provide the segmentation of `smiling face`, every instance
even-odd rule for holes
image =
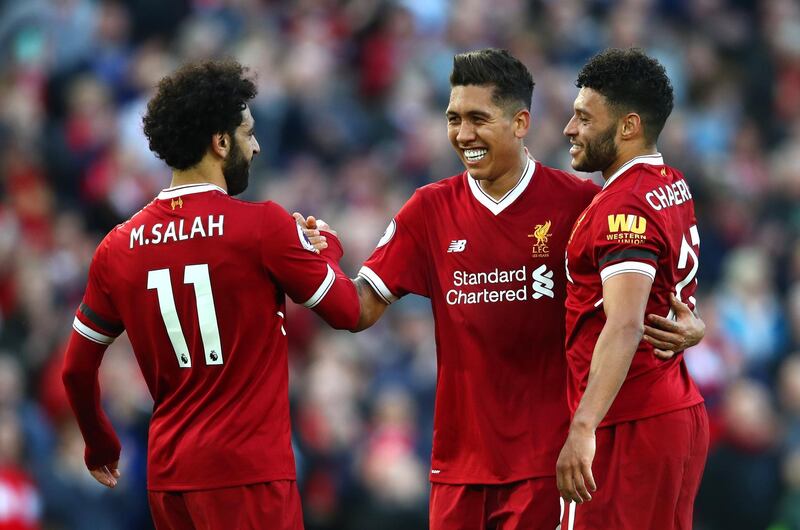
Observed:
[[[530,112],[526,109],[519,110],[512,114],[493,100],[494,87],[487,85],[458,85],[452,87],[449,104],[446,112],[448,127],[448,137],[459,157],[471,176],[477,180],[486,180],[490,184],[500,180],[517,181],[521,173],[524,160],[521,156],[523,139],[528,129],[530,121]]]
[[[563,132],[569,138],[572,145],[570,151],[572,168],[578,171],[590,172],[599,171],[605,172],[609,167],[613,166],[619,157],[619,151],[617,141],[618,120],[604,97],[598,92],[589,88],[582,87],[574,103],[574,113]]]

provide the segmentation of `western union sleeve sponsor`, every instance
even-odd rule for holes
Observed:
[[[608,216],[608,221],[609,233],[618,233],[620,232],[636,234],[644,234],[647,226],[647,220],[643,217],[630,214],[612,214]]]

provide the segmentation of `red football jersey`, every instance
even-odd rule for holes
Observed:
[[[635,158],[622,166],[606,183],[603,189],[576,221],[567,250],[567,321],[568,397],[571,410],[576,411],[586,387],[595,344],[606,320],[603,308],[603,281],[617,274],[631,272],[645,274],[654,280],[645,312],[668,316],[670,292],[693,308],[695,304],[696,276],[699,264],[699,239],[691,193],[681,173],[664,164],[660,153]],[[691,406],[703,401],[688,373],[682,354],[664,362],[655,357],[651,344],[641,341],[624,383],[601,426],[643,418]]]
[[[359,272],[388,303],[410,292],[431,298],[435,323],[438,369],[434,425],[431,481],[445,483],[506,483],[532,477],[554,475],[558,451],[566,435],[568,416],[564,390],[565,364],[563,345],[565,282],[563,259],[568,234],[575,219],[599,189],[592,183],[530,160],[519,183],[498,202],[486,194],[475,180],[465,173],[419,188],[392,221],[377,248]]]
[[[337,278],[329,262],[316,254],[291,216],[274,202],[248,203],[230,197],[220,188],[209,183],[167,189],[133,217],[110,232],[97,249],[90,268],[86,293],[74,321],[74,330],[91,341],[108,344],[125,328],[155,404],[149,430],[148,488],[152,490],[203,489],[295,478],[295,466],[291,447],[288,396],[287,339],[284,324],[285,294],[309,308],[322,304]]]

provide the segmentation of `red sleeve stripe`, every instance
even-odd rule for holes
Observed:
[[[648,276],[651,280],[655,280],[656,269],[652,265],[641,262],[628,261],[614,264],[606,267],[600,271],[600,275],[603,282],[616,275],[629,272],[642,274]]]
[[[100,328],[107,331],[115,336],[120,335],[125,328],[121,325],[112,323],[106,320],[93,311],[89,306],[82,302],[79,307],[80,312],[90,321]]]
[[[330,265],[327,265],[327,272],[326,276],[314,294],[305,302],[301,305],[308,308],[313,308],[321,302],[330,289],[334,282],[336,277],[334,272]]]
[[[90,328],[81,322],[76,315],[73,322],[73,327],[75,331],[85,338],[99,344],[110,345],[115,339],[115,337],[108,336],[100,333]]]
[[[362,266],[358,274],[358,276],[365,279],[376,293],[387,305],[399,299],[388,288],[382,280],[376,273],[366,266]]]

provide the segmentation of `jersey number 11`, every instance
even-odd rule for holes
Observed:
[[[197,311],[202,342],[207,365],[219,365],[223,363],[222,350],[209,273],[208,264],[188,265],[184,268],[184,284],[194,284]],[[148,282],[147,289],[156,289],[160,309],[166,330],[181,369],[192,367],[190,352],[179,320],[174,298],[169,269],[160,269],[148,271]]]

